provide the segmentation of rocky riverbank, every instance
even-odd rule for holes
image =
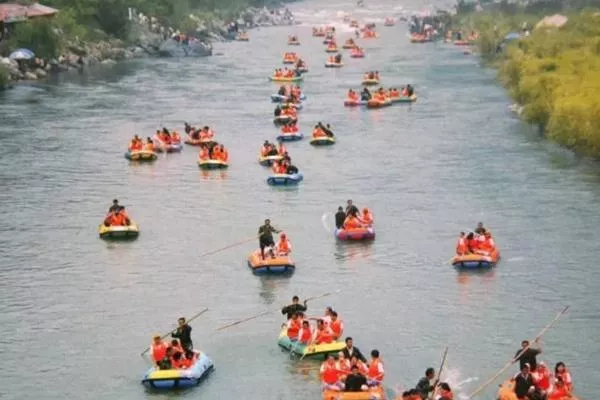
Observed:
[[[287,9],[275,10],[249,8],[240,14],[236,20],[229,22],[213,17],[208,19],[193,15],[189,16],[195,21],[196,29],[192,32],[184,32],[192,38],[183,41],[173,39],[179,32],[172,28],[161,26],[155,18],[136,13],[133,15],[130,36],[126,42],[118,39],[88,43],[70,41],[65,43],[63,55],[55,59],[41,60],[17,61],[0,57],[0,75],[5,74],[9,77],[6,87],[10,87],[12,82],[37,80],[42,79],[53,73],[59,73],[77,70],[96,65],[110,65],[120,61],[146,57],[202,57],[212,55],[212,42],[223,42],[235,39],[237,31],[261,27],[294,24],[293,15]],[[0,78],[0,90],[3,85]]]

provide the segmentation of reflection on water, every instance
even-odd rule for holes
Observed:
[[[277,292],[282,292],[281,289],[289,285],[289,280],[293,273],[282,275],[267,275],[258,277],[260,284],[259,296],[263,301],[267,305],[273,304],[277,297]]]
[[[226,180],[228,175],[227,174],[226,170],[200,170],[201,179],[205,181],[208,180]]]
[[[336,260],[341,261],[363,261],[371,257],[373,252],[373,241],[342,242],[338,240],[335,247],[336,249],[334,255]]]
[[[491,294],[487,289],[487,285],[488,285],[495,281],[496,275],[496,267],[489,269],[457,270],[456,280],[459,285],[459,296],[461,304],[468,304],[471,297],[474,293],[480,294],[484,292],[483,297],[489,301],[491,298]],[[471,291],[471,286],[476,282],[482,283],[483,285],[477,285],[474,292]],[[476,302],[482,302],[479,297]]]

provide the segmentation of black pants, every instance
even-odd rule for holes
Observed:
[[[261,252],[261,256],[264,260],[264,251],[265,247],[274,246],[275,246],[275,244],[272,237],[270,238],[262,238],[259,240],[259,244]]]

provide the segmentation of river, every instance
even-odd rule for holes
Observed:
[[[549,365],[563,359],[571,368],[579,396],[591,398],[600,394],[598,331],[600,327],[598,295],[600,276],[594,272],[598,256],[600,176],[597,166],[551,144],[506,111],[510,101],[491,71],[449,44],[410,45],[405,24],[380,29],[380,40],[365,41],[366,59],[349,60],[343,70],[324,69],[324,46],[310,34],[311,24],[341,21],[336,12],[353,9],[351,3],[308,1],[291,6],[305,24],[296,28],[270,28],[250,31],[251,42],[217,45],[220,56],[194,60],[141,60],[79,75],[63,75],[55,81],[20,86],[0,95],[0,255],[0,340],[2,351],[0,399],[81,399],[218,398],[231,399],[318,399],[320,395],[314,361],[293,361],[275,345],[282,317],[276,312],[216,334],[216,327],[268,310],[276,310],[297,294],[304,298],[339,288],[339,294],[309,304],[316,315],[332,304],[345,321],[346,329],[364,353],[378,347],[385,361],[387,386],[413,386],[428,366],[438,366],[445,345],[449,347],[447,378],[462,399],[502,366],[517,349],[522,338],[531,338],[567,304],[571,311],[542,339]],[[265,79],[280,62],[288,33],[298,33],[303,45],[296,49],[310,64],[304,87],[308,99],[299,124],[306,134],[319,119],[331,123],[339,137],[335,147],[314,149],[305,141],[288,145],[292,157],[306,177],[297,189],[275,190],[264,183],[268,172],[255,161],[262,141],[276,138],[269,95],[277,88]],[[199,388],[180,394],[146,393],[139,382],[148,365],[139,355],[155,332],[167,331],[179,315],[192,315],[205,306],[211,310],[194,323],[193,340],[215,360],[216,372]],[[196,167],[197,150],[187,146],[181,154],[163,156],[153,165],[129,166],[122,153],[133,133],[147,136],[161,125],[181,128],[183,121],[212,126],[231,154],[229,171],[204,173]],[[242,244],[206,257],[201,254],[248,239],[266,217],[290,235],[298,268],[293,277],[272,279],[253,276],[244,263],[255,243]],[[460,274],[448,265],[459,231],[472,228],[480,220],[493,231],[503,257],[496,270],[483,274]],[[348,87],[358,87],[362,71],[378,69],[386,86],[414,83],[419,98],[417,104],[374,111],[343,108],[342,101]],[[378,238],[371,244],[336,244],[331,231],[332,213],[349,198],[373,210]],[[98,239],[97,227],[112,199],[117,197],[142,227],[138,241],[127,243],[107,243]],[[363,8],[355,15],[380,21],[397,3],[386,0],[375,8]],[[483,398],[495,398],[495,385],[490,385]]]

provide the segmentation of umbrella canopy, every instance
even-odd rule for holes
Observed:
[[[31,59],[35,57],[35,55],[32,51],[27,49],[22,48],[12,52],[9,56],[9,58],[13,60],[27,60]]]
[[[513,32],[508,34],[504,37],[504,41],[510,41],[517,40],[521,38],[521,35],[518,33]]]

